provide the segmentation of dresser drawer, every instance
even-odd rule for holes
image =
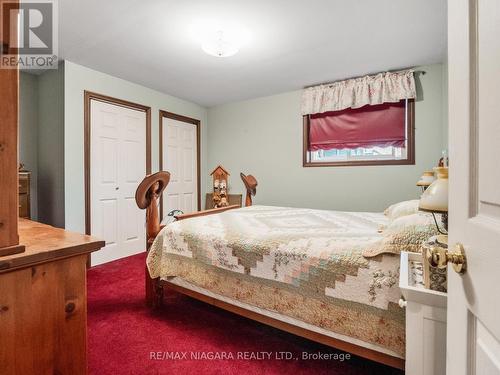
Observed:
[[[29,209],[30,209],[28,195],[26,194],[20,194],[19,197],[19,217],[24,218],[30,218],[30,214]]]
[[[19,194],[24,194],[28,193],[29,187],[29,180],[27,177],[21,176],[19,178]]]

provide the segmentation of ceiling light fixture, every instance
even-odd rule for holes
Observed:
[[[227,33],[223,30],[219,30],[203,39],[204,40],[201,47],[203,51],[210,55],[218,57],[229,57],[234,55],[239,52],[239,44],[236,38],[232,37]]]
[[[233,56],[239,52],[241,48],[248,45],[253,38],[249,30],[243,25],[233,21],[211,20],[199,20],[190,25],[192,41],[197,43],[206,54],[217,57],[228,57]]]

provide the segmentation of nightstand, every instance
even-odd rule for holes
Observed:
[[[19,197],[19,217],[29,219],[31,219],[31,195],[30,190],[31,172],[25,171],[19,171],[19,183],[18,187]]]
[[[421,254],[402,252],[400,268],[400,287],[403,297],[400,301],[400,306],[406,308],[406,375],[437,375],[446,374],[446,317],[447,297],[446,293],[425,289],[422,272],[423,264]]]

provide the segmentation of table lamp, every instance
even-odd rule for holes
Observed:
[[[437,175],[437,179],[429,185],[420,198],[419,206],[419,210],[432,213],[438,230],[442,234],[447,235],[448,225],[448,167],[437,167],[433,169]],[[442,223],[445,231],[441,230],[437,222],[435,215],[437,213],[442,214]]]
[[[425,171],[420,178],[416,185],[422,187],[422,191],[425,191],[434,181],[435,180],[433,171]]]

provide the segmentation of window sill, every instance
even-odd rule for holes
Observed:
[[[399,165],[415,165],[415,159],[404,159],[400,160],[356,160],[337,162],[311,162],[303,161],[303,167],[337,167],[360,166],[376,166]]]

